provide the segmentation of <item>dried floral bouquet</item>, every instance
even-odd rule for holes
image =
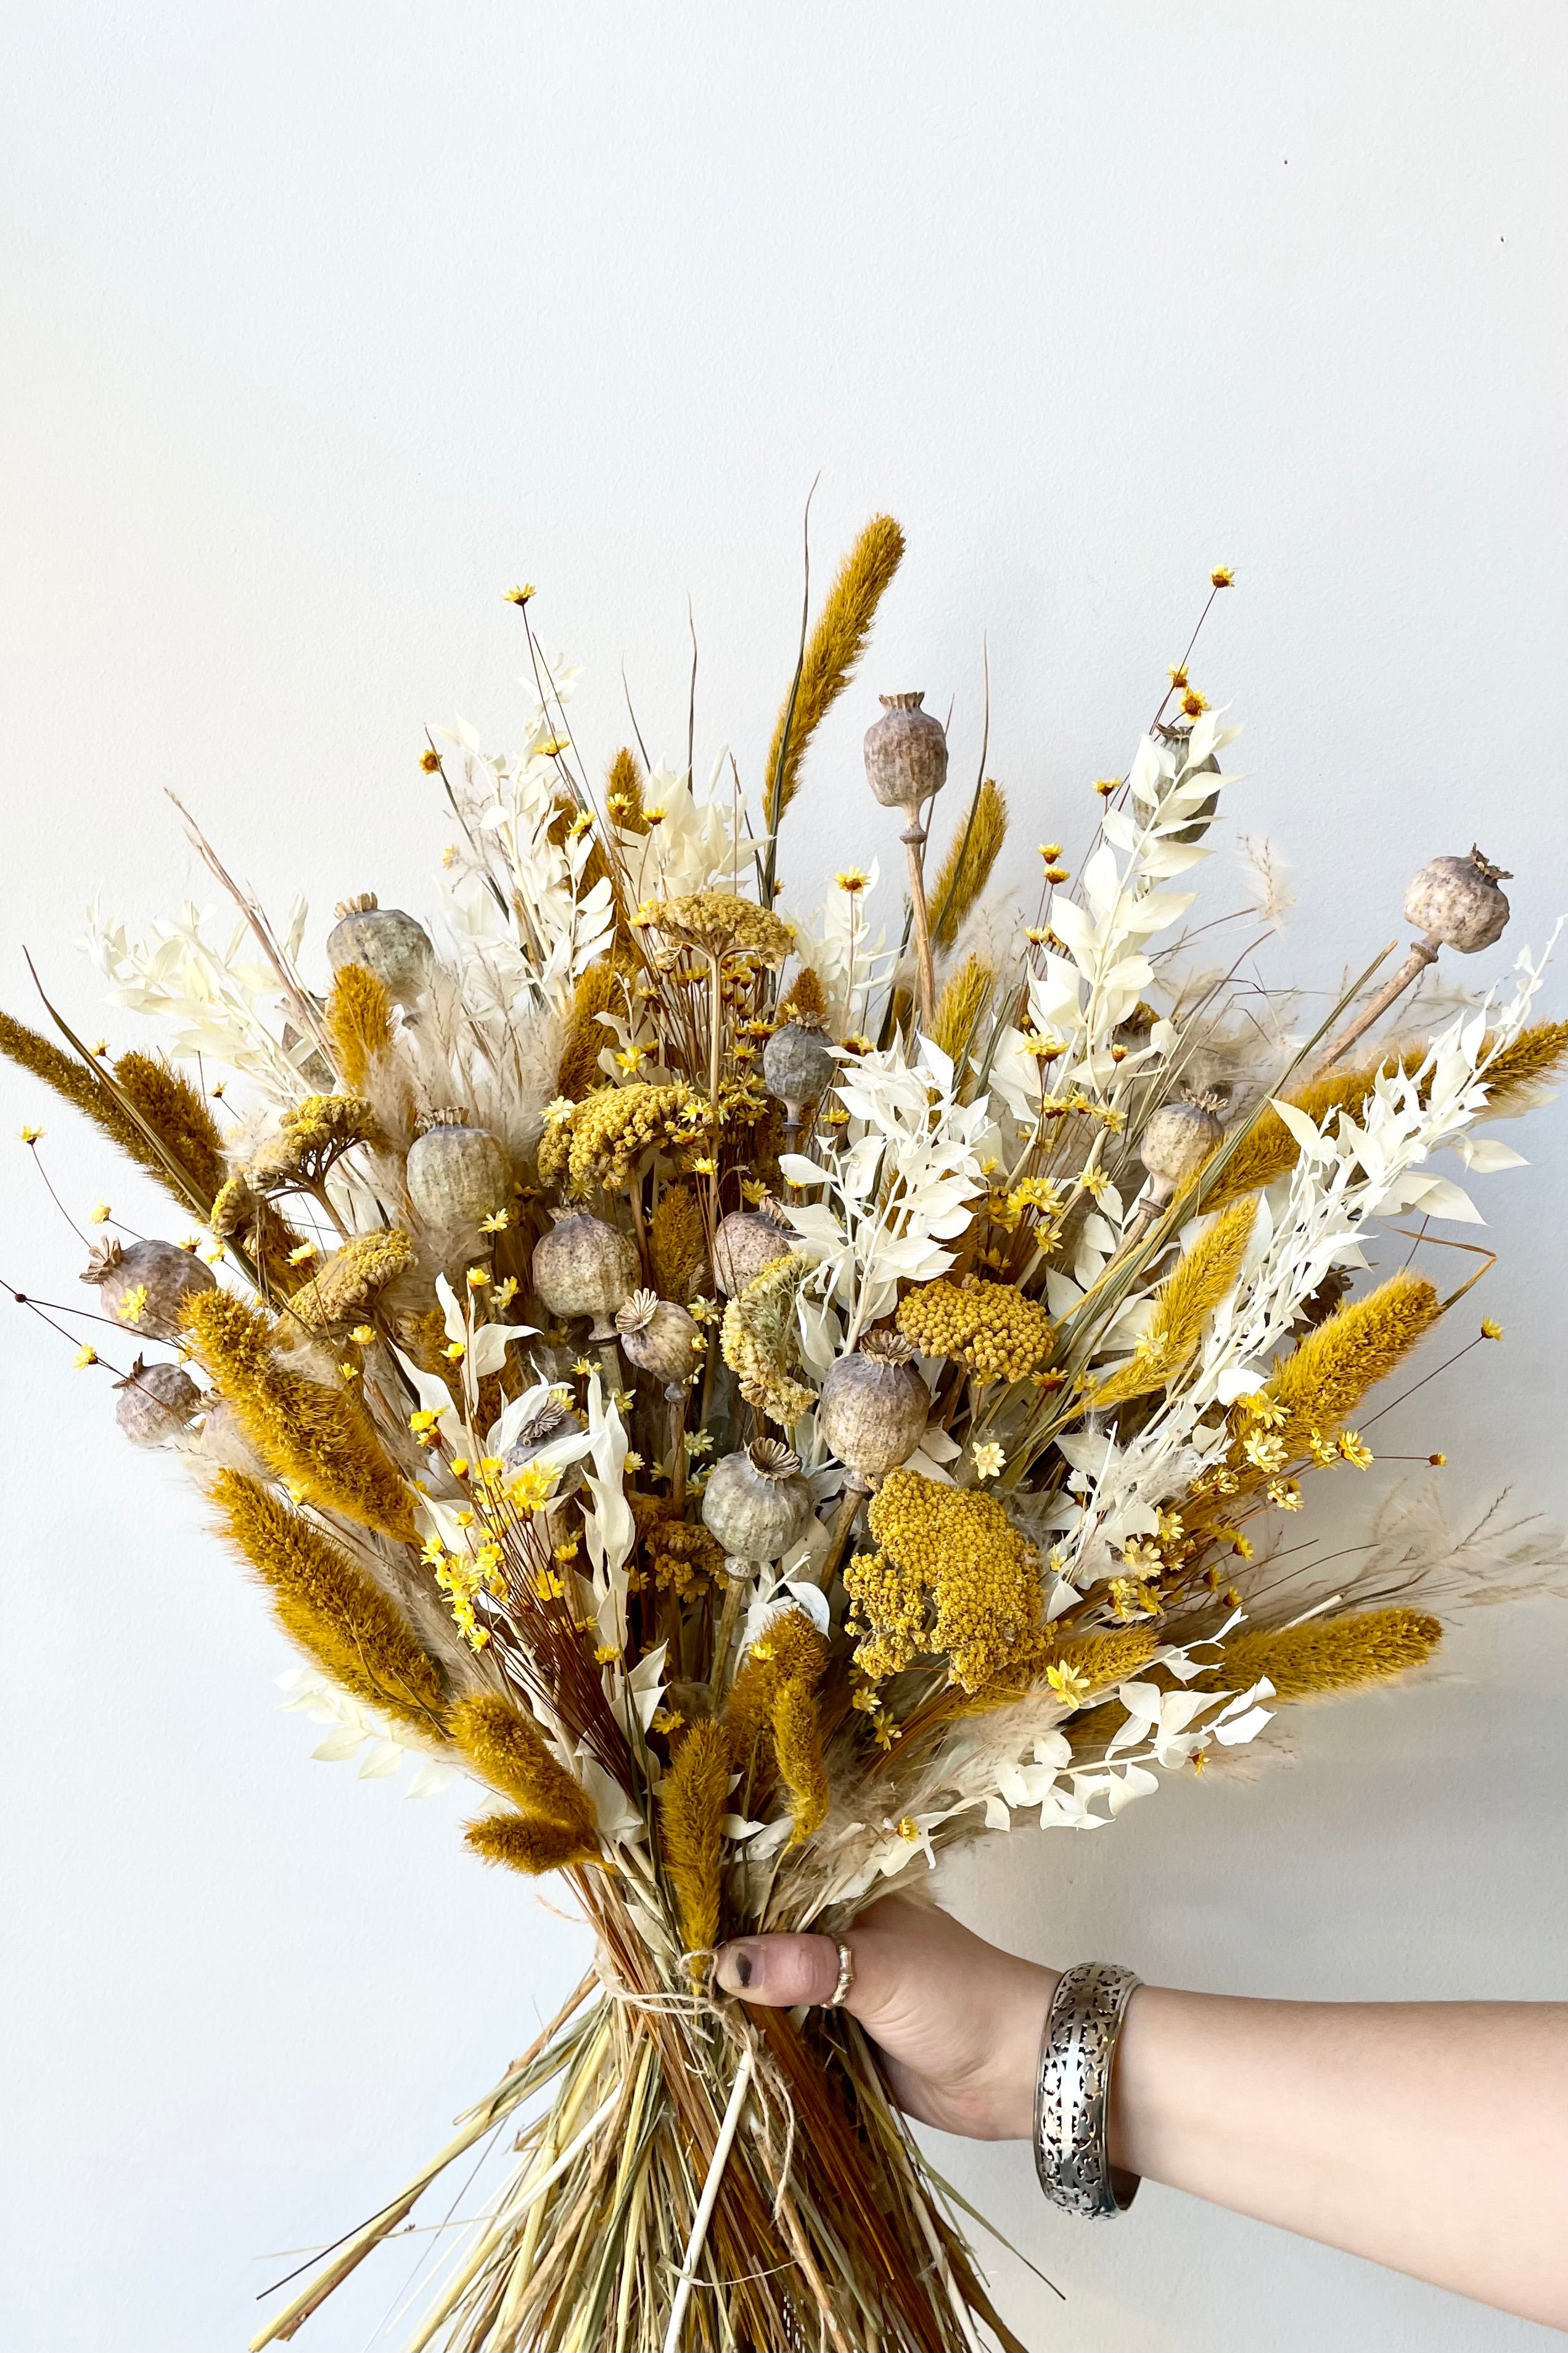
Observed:
[[[1385,1528],[1358,1587],[1310,1590],[1279,1535],[1321,1470],[1367,1464],[1361,1406],[1455,1304],[1417,1265],[1358,1287],[1378,1227],[1475,1217],[1436,1149],[1481,1172],[1519,1158],[1477,1129],[1529,1106],[1564,1052],[1564,1025],[1531,1021],[1541,964],[1437,1030],[1356,1044],[1439,951],[1492,947],[1509,915],[1499,872],[1477,852],[1424,866],[1405,902],[1419,940],[1386,987],[1364,974],[1315,1032],[1237,976],[1196,970],[1182,924],[1237,735],[1179,669],[1126,774],[1100,781],[1093,843],[1075,877],[1049,844],[1033,924],[991,893],[1007,812],[984,765],[928,874],[927,821],[948,780],[946,733],[916,694],[889,694],[865,741],[870,793],[903,827],[902,910],[878,913],[877,867],[843,872],[810,917],[780,904],[773,858],[816,726],[851,677],[903,542],[885,516],[868,525],[808,630],[753,801],[730,762],[708,786],[619,751],[595,791],[567,718],[572,675],[543,657],[517,590],[539,700],[521,753],[496,756],[464,725],[423,756],[456,826],[440,894],[444,939],[368,894],[340,907],[318,995],[303,959],[304,910],[281,936],[194,836],[239,913],[226,947],[192,909],[141,943],[96,917],[92,942],[116,1005],[173,1022],[172,1060],[3,1024],[4,1051],[99,1124],[201,1229],[184,1241],[106,1234],[84,1276],[126,1343],[116,1414],[132,1441],[174,1448],[303,1658],[290,1697],[332,1726],[319,1752],[388,1772],[415,1751],[421,1788],[459,1768],[485,1793],[466,1841],[494,1864],[569,1877],[597,1946],[576,1995],[436,2158],[254,2341],[289,2337],[461,2152],[517,2126],[518,2166],[451,2261],[412,2348],[977,2348],[982,2327],[1012,2348],[941,2183],[889,2103],[869,2049],[843,2013],[747,2011],[713,1995],[713,1948],[747,1927],[842,1929],[872,1894],[985,1828],[1102,1825],[1170,1772],[1234,1755],[1288,1702],[1395,1676],[1429,1656],[1440,1548]]]

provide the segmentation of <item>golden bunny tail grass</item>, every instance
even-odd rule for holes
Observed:
[[[728,1808],[731,1774],[730,1749],[722,1728],[712,1722],[699,1722],[686,1733],[658,1790],[665,1862],[676,1897],[685,1947],[693,1954],[710,1951],[718,1942],[721,1866],[721,1820]]]
[[[597,1017],[626,1002],[626,974],[614,955],[607,955],[588,967],[577,979],[557,1080],[557,1094],[576,1103],[606,1085],[598,1057],[615,1039],[615,1033],[605,1027]]]
[[[110,1073],[102,1075],[13,1017],[0,1011],[0,1054],[28,1072],[88,1117],[134,1162],[149,1173],[185,1208],[205,1213],[224,1179],[222,1137],[202,1096],[163,1059],[132,1052],[121,1057]]]
[[[690,1188],[683,1185],[669,1185],[662,1192],[648,1224],[648,1250],[655,1286],[661,1296],[682,1305],[711,1290],[705,1227],[700,1206]]]
[[[1207,1687],[1246,1689],[1266,1676],[1282,1702],[1355,1690],[1395,1679],[1425,1662],[1441,1642],[1443,1629],[1439,1620],[1407,1608],[1394,1608],[1333,1619],[1321,1619],[1284,1630],[1243,1631],[1222,1645],[1223,1666],[1204,1680]]]
[[[607,774],[605,787],[605,806],[613,824],[622,832],[640,837],[647,835],[649,825],[645,807],[643,774],[636,754],[625,745],[616,752]]]
[[[222,1533],[250,1564],[270,1596],[279,1622],[295,1643],[353,1695],[427,1735],[442,1735],[446,1695],[440,1671],[392,1600],[343,1548],[258,1482],[230,1468],[218,1472],[211,1489]]]
[[[793,1676],[780,1682],[774,1693],[772,1713],[772,1730],[779,1773],[792,1801],[791,1845],[799,1845],[816,1833],[827,1817],[829,1794],[820,1714],[815,1694],[804,1677]]]
[[[1272,1105],[1266,1104],[1245,1134],[1212,1188],[1204,1191],[1204,1208],[1215,1209],[1239,1196],[1262,1189],[1291,1172],[1300,1153],[1296,1138]],[[1373,1064],[1345,1071],[1335,1070],[1294,1089],[1283,1099],[1306,1113],[1319,1126],[1342,1108],[1358,1118],[1381,1071],[1403,1067],[1407,1073],[1417,1070],[1424,1053],[1415,1050],[1398,1060],[1386,1055]]]
[[[780,710],[765,768],[767,831],[773,835],[798,789],[800,766],[813,733],[847,683],[865,649],[879,600],[895,575],[904,551],[903,533],[891,516],[876,515],[867,523],[845,561],[807,640],[797,680]]]
[[[1256,1214],[1256,1200],[1248,1198],[1222,1211],[1206,1232],[1182,1259],[1157,1293],[1152,1319],[1131,1360],[1100,1386],[1089,1401],[1098,1409],[1122,1402],[1163,1387],[1180,1368],[1198,1343],[1206,1318],[1232,1289],[1238,1277]]]
[[[292,1482],[303,1500],[333,1511],[403,1543],[417,1536],[413,1499],[363,1409],[350,1391],[322,1384],[281,1360],[275,1351],[275,1328],[267,1315],[222,1288],[198,1293],[188,1304],[184,1327],[193,1353],[231,1405],[247,1437],[278,1474]]]
[[[954,833],[930,892],[932,944],[939,951],[952,950],[963,923],[984,891],[1005,839],[1007,818],[1006,797],[992,779],[981,783],[969,813]]]
[[[451,1713],[451,1736],[475,1769],[524,1814],[571,1831],[588,1852],[596,1852],[595,1817],[587,1791],[553,1755],[532,1716],[500,1694],[485,1694],[462,1700]]]
[[[936,1008],[931,1041],[961,1070],[972,1048],[977,1027],[991,996],[994,981],[994,969],[977,955],[970,955],[945,981]]]
[[[1439,1319],[1443,1309],[1434,1285],[1424,1277],[1403,1271],[1363,1298],[1343,1304],[1308,1336],[1266,1383],[1264,1394],[1288,1416],[1276,1433],[1291,1457],[1307,1452],[1312,1434],[1331,1439],[1370,1389],[1390,1375]]]
[[[803,965],[793,977],[789,990],[777,1008],[776,1018],[781,1027],[791,1020],[806,1019],[826,1023],[829,1012],[828,1000],[820,977],[811,966]]]
[[[1568,1021],[1549,1021],[1531,1026],[1499,1051],[1483,1075],[1489,1110],[1530,1108],[1538,1091],[1561,1073],[1568,1052]]]
[[[1069,1700],[1080,1685],[1079,1705],[1092,1694],[1104,1691],[1143,1666],[1158,1644],[1152,1630],[1133,1627],[1094,1634],[1070,1641],[1059,1642],[1050,1627],[1043,1627],[1017,1650],[999,1673],[970,1696],[955,1685],[921,1711],[921,1730],[957,1718],[985,1714],[1050,1688],[1047,1682],[1047,1671],[1061,1670],[1063,1698]]]
[[[533,1876],[600,1861],[597,1841],[587,1841],[578,1831],[551,1819],[517,1812],[503,1812],[473,1820],[463,1827],[464,1842],[483,1860]]]
[[[377,1060],[391,1049],[395,1035],[391,997],[384,984],[367,965],[351,962],[338,970],[327,1000],[325,1019],[340,1083],[352,1094],[364,1093]]]

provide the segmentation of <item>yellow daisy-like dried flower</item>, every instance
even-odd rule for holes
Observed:
[[[1369,1468],[1374,1459],[1373,1451],[1361,1439],[1358,1433],[1350,1429],[1340,1433],[1337,1442],[1337,1450],[1342,1459],[1359,1469]]]
[[[121,1293],[116,1303],[116,1314],[119,1320],[132,1325],[138,1324],[146,1307],[148,1296],[147,1286],[143,1283],[130,1286]]]
[[[100,1201],[89,1213],[90,1222],[97,1224],[107,1222],[112,1214],[110,1204]]]
[[[1215,589],[1228,588],[1235,582],[1235,572],[1232,566],[1218,566],[1211,572],[1211,586]]]
[[[979,1442],[972,1445],[971,1454],[977,1478],[982,1482],[998,1475],[1004,1467],[1005,1460],[1005,1451],[1000,1444],[994,1442]]]
[[[862,1672],[879,1681],[899,1672],[922,1651],[947,1656],[952,1679],[973,1693],[1001,1669],[1013,1648],[1037,1627],[1041,1609],[1037,1557],[996,1500],[978,1492],[940,1484],[905,1468],[890,1472],[868,1508],[869,1527],[880,1552],[856,1556],[845,1576],[858,1627],[865,1630],[855,1658]]]
[[[1092,1688],[1089,1679],[1064,1659],[1047,1667],[1045,1677],[1047,1686],[1067,1707],[1073,1710],[1080,1708],[1090,1694]]]
[[[1047,1310],[1009,1285],[967,1280],[961,1287],[941,1278],[908,1293],[898,1308],[898,1329],[921,1353],[962,1361],[983,1380],[1017,1381],[1026,1377],[1049,1351],[1053,1333]]]
[[[1484,1339],[1501,1342],[1504,1329],[1490,1317],[1483,1317],[1479,1327],[1480,1336]]]
[[[1292,1512],[1302,1508],[1304,1500],[1299,1482],[1291,1479],[1276,1478],[1270,1481],[1266,1492],[1269,1502],[1277,1508]]]
[[[1113,1612],[1120,1622],[1129,1622],[1140,1618],[1158,1615],[1160,1608],[1159,1597],[1148,1583],[1132,1577],[1109,1579],[1107,1590]]]
[[[96,1350],[89,1344],[83,1344],[75,1353],[73,1363],[76,1368],[86,1368],[100,1363]]]

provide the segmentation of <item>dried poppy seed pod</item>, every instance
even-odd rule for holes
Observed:
[[[733,1559],[760,1562],[775,1560],[804,1535],[812,1515],[811,1489],[801,1472],[800,1457],[781,1442],[763,1440],[721,1459],[712,1470],[702,1497],[702,1518],[710,1532]]]
[[[138,1356],[129,1377],[114,1385],[119,1392],[115,1417],[121,1430],[132,1442],[143,1447],[171,1443],[187,1429],[203,1403],[201,1392],[184,1368],[174,1363],[157,1363],[147,1366]]]
[[[591,1338],[607,1342],[616,1337],[612,1319],[637,1284],[641,1263],[632,1239],[610,1224],[584,1212],[563,1217],[533,1249],[531,1278],[541,1300],[551,1314],[565,1318],[586,1315],[594,1319]]]
[[[942,786],[947,773],[948,753],[944,728],[933,715],[922,710],[923,691],[880,696],[884,715],[867,731],[863,744],[867,778],[877,799],[881,805],[915,810]]]
[[[173,1342],[182,1336],[184,1310],[190,1299],[216,1284],[211,1269],[187,1250],[162,1240],[152,1239],[123,1246],[114,1240],[95,1250],[81,1281],[98,1286],[104,1313],[142,1335]]]
[[[406,1158],[406,1178],[410,1198],[422,1221],[437,1229],[472,1225],[504,1209],[510,1198],[511,1180],[510,1163],[500,1141],[487,1131],[467,1124],[467,1113],[457,1108],[439,1110],[427,1116]]]
[[[788,1120],[797,1125],[805,1107],[822,1099],[837,1075],[837,1062],[820,1018],[805,1014],[791,1020],[767,1039],[763,1055],[763,1079],[770,1094],[785,1104]]]
[[[1177,1187],[1194,1176],[1224,1138],[1224,1126],[1217,1115],[1218,1099],[1208,1093],[1179,1098],[1163,1106],[1150,1120],[1140,1143],[1140,1157],[1153,1182],[1149,1188],[1151,1198],[1168,1200]]]
[[[779,1205],[768,1197],[757,1210],[732,1211],[721,1221],[715,1235],[712,1255],[713,1272],[721,1293],[735,1298],[767,1268],[790,1253],[796,1244],[794,1229]]]
[[[338,920],[327,941],[327,955],[334,974],[353,962],[364,965],[380,981],[395,1002],[410,1010],[427,984],[434,950],[423,925],[401,910],[380,907],[375,894],[368,892],[340,902],[335,911]]]
[[[528,1422],[521,1427],[503,1459],[506,1475],[512,1478],[530,1466],[545,1449],[571,1432],[583,1433],[588,1427],[583,1415],[552,1398]],[[581,1460],[563,1466],[551,1502],[560,1502],[583,1485],[584,1473]]]
[[[817,1424],[834,1454],[862,1479],[875,1482],[907,1460],[924,1435],[931,1397],[911,1359],[915,1351],[902,1335],[874,1332],[862,1340],[856,1351],[835,1361],[821,1384]]]
[[[615,1320],[624,1354],[635,1366],[663,1381],[668,1388],[679,1389],[693,1372],[701,1352],[701,1333],[694,1318],[681,1306],[660,1298],[650,1289],[636,1291],[616,1312]]]
[[[1477,953],[1496,944],[1510,918],[1510,902],[1498,886],[1499,880],[1513,879],[1473,847],[1468,858],[1440,857],[1428,861],[1415,875],[1405,898],[1404,912],[1406,921],[1424,931],[1430,940],[1465,954]]]

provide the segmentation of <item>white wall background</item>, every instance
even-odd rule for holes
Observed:
[[[1016,797],[1020,871],[1038,837],[1084,838],[1089,778],[1123,760],[1216,560],[1238,565],[1197,670],[1247,719],[1245,817],[1295,859],[1302,902],[1268,973],[1321,984],[1389,939],[1413,863],[1473,838],[1516,871],[1514,943],[1542,937],[1563,894],[1560,820],[1565,17],[1543,0],[1063,5],[735,7],[286,0],[247,9],[61,0],[7,18],[0,86],[4,244],[5,1002],[27,1010],[22,941],[92,1035],[94,980],[69,949],[91,884],[135,923],[206,890],[159,794],[173,783],[274,905],[368,887],[418,907],[444,829],[416,762],[423,726],[459,710],[504,735],[521,642],[502,587],[533,578],[543,634],[587,667],[576,717],[596,757],[622,740],[621,661],[651,739],[683,742],[689,593],[700,635],[700,761],[727,739],[753,776],[793,652],[800,511],[813,476],[821,570],[876,505],[902,518],[911,547],[863,682],[813,757],[814,797],[782,864],[794,882],[893,843],[860,787],[856,744],[876,687],[923,683],[976,757],[982,634],[990,637],[993,768]],[[422,1807],[309,1761],[310,1727],[272,1711],[282,1648],[168,1471],[118,1444],[105,1391],[5,1310],[5,2139],[2,2342],[24,2353],[208,2353],[242,2345],[279,2259],[370,2211],[523,2042],[583,1963],[580,1932],[460,1852],[455,1797]],[[955,1874],[952,1900],[1005,1942],[1058,1959],[1112,1954],[1168,1982],[1259,1993],[1392,1997],[1562,1993],[1557,1614],[1544,1603],[1471,1619],[1451,1639],[1446,1679],[1300,1720],[1299,1771],[1169,1789],[1100,1841],[1018,1835]],[[1068,2294],[1059,2306],[1004,2255],[1000,2300],[1039,2353],[1524,2348],[1533,2329],[1153,2189],[1114,2233],[1080,2232],[1042,2208],[1021,2150],[947,2147],[942,2161]],[[1563,1513],[1561,1131],[1549,1113],[1531,1132],[1531,1168],[1484,1187],[1503,1261],[1486,1293],[1509,1338],[1380,1426],[1388,1453],[1447,1449],[1457,1510],[1510,1484],[1520,1508]],[[16,1144],[0,1155],[2,1273],[48,1296],[69,1295],[80,1258]],[[155,1213],[65,1113],[1,1071],[0,1128],[41,1116],[61,1194]],[[365,2345],[412,2256],[386,2254],[300,2341],[335,2353]]]

